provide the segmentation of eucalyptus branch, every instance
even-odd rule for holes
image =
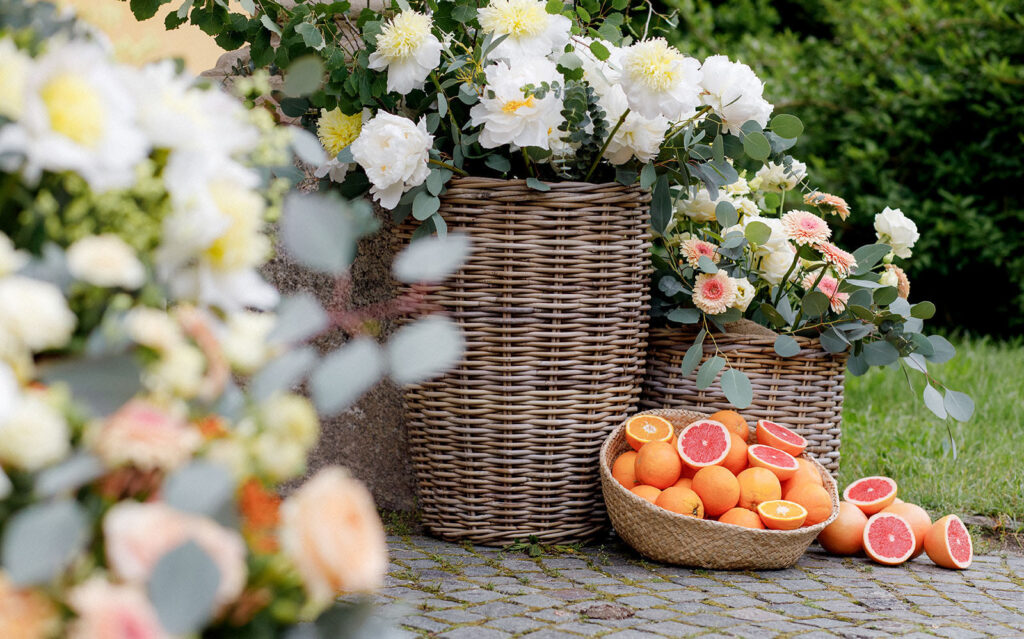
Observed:
[[[596,169],[609,145],[614,136],[621,127],[630,112],[628,107],[622,114],[613,128],[607,136],[600,150],[595,157],[591,166],[585,176],[583,181],[589,181],[593,173]]]
[[[779,285],[779,290],[773,303],[773,305],[777,305],[781,299],[784,292],[786,283],[788,282],[791,275],[799,260],[799,250],[794,255],[794,259],[793,261]]]
[[[431,158],[427,161],[431,164],[437,165],[452,171],[460,176],[465,177],[469,175],[469,173],[453,165],[438,159]]]
[[[823,265],[817,277],[809,291],[815,291],[825,275],[827,270],[825,266]],[[803,306],[801,303],[801,307],[798,312],[793,324],[794,327],[799,326],[799,323],[802,318],[803,310]],[[829,304],[831,305],[832,298],[829,298]],[[788,273],[787,278],[788,280]]]

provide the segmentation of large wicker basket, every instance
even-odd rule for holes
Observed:
[[[425,528],[439,537],[500,546],[533,535],[546,542],[573,542],[591,538],[606,526],[598,469],[598,454],[605,437],[637,406],[644,367],[648,321],[649,279],[648,194],[619,184],[553,183],[547,193],[532,189],[520,180],[463,178],[453,180],[442,198],[441,211],[451,230],[470,233],[474,252],[462,270],[428,295],[428,300],[453,317],[465,332],[467,348],[463,361],[441,379],[410,388],[406,395],[411,456]]]
[[[624,438],[624,423],[608,437],[601,450],[601,482],[608,513],[615,530],[624,541],[642,555],[660,562],[710,569],[748,570],[785,568],[793,565],[825,526],[832,522],[838,514],[839,498],[835,481],[821,465],[816,464],[832,500],[832,513],[826,521],[810,526],[789,531],[751,529],[677,514],[658,507],[629,491],[611,476],[611,467],[616,457],[631,448]],[[693,421],[706,417],[704,413],[682,410],[655,410],[644,412],[662,416],[673,424],[677,432]]]
[[[840,456],[841,418],[844,390],[846,354],[831,354],[824,350],[817,339],[796,337],[801,349],[794,357],[780,358],[774,351],[775,335],[716,333],[705,338],[703,360],[715,355],[715,346],[727,357],[729,366],[746,372],[753,386],[753,404],[741,412],[748,420],[769,419],[790,427],[808,440],[807,452],[833,474],[838,472]],[[652,328],[650,332],[646,373],[640,409],[687,408],[710,412],[734,408],[726,398],[717,381],[705,390],[697,390],[696,372],[687,377],[681,375],[682,358],[697,336],[695,332],[681,328]]]

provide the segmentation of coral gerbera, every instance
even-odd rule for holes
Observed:
[[[799,245],[815,244],[822,243],[829,239],[831,232],[827,224],[822,218],[808,211],[800,210],[793,210],[782,216],[781,221],[785,232],[788,238]]]
[[[724,271],[720,270],[713,275],[704,273],[699,274],[696,278],[692,298],[696,307],[709,315],[718,315],[725,312],[736,300],[737,290],[734,282]]]

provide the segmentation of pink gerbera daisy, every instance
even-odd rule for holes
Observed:
[[[699,260],[701,256],[707,257],[715,263],[718,263],[720,257],[717,252],[717,246],[709,242],[696,238],[691,238],[682,242],[681,249],[687,263],[692,267],[697,268],[699,265]]]
[[[735,301],[737,293],[736,286],[732,279],[727,276],[725,272],[720,270],[713,275],[704,273],[699,274],[696,278],[692,298],[696,307],[709,315],[718,315],[725,312]]]
[[[825,242],[829,239],[831,232],[827,224],[823,219],[808,211],[800,210],[793,210],[782,216],[781,220],[784,231],[789,239],[799,245],[816,244]]]
[[[851,294],[839,291],[839,281],[834,277],[826,273],[818,283],[817,290],[823,293],[829,298],[831,310],[836,313],[842,313]],[[806,274],[802,281],[803,289],[810,289],[818,278],[819,272]]]
[[[841,249],[832,243],[824,242],[815,245],[815,249],[822,253],[823,260],[832,266],[838,275],[844,277],[848,276],[850,272],[857,264],[856,260],[852,254]]]
[[[804,195],[804,202],[817,207],[821,210],[827,213],[837,215],[844,221],[850,214],[850,210],[849,206],[845,200],[838,196],[817,191]]]

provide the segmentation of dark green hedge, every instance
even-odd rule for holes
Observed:
[[[679,47],[695,56],[724,52],[751,65],[767,83],[766,96],[775,103],[777,112],[794,113],[806,123],[806,131],[794,153],[808,160],[813,185],[847,198],[855,212],[838,238],[846,246],[859,246],[873,237],[873,215],[887,205],[900,208],[917,223],[922,236],[906,266],[912,282],[912,299],[931,299],[940,309],[936,319],[947,328],[1000,335],[1022,332],[1024,322],[1024,1],[974,0],[746,0],[671,0],[680,15]]]

